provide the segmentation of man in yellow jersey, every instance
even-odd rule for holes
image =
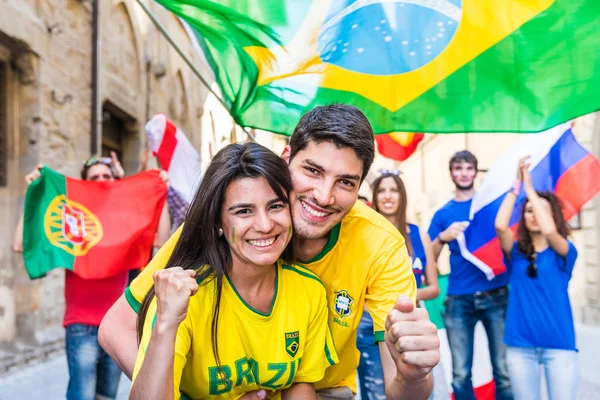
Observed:
[[[329,105],[315,108],[301,118],[282,156],[288,162],[294,187],[290,198],[298,263],[313,271],[325,285],[329,306],[329,322],[340,363],[327,369],[324,379],[315,385],[321,399],[351,399],[356,391],[356,371],[360,355],[356,347],[356,332],[365,304],[374,320],[375,339],[379,342],[387,399],[427,399],[433,387],[429,370],[439,362],[439,342],[436,329],[424,309],[415,308],[416,286],[404,240],[398,232],[386,219],[357,200],[359,186],[366,176],[374,158],[373,131],[366,117],[357,108],[346,105]],[[154,272],[165,266],[180,235],[177,231],[109,312],[100,326],[100,343],[129,376],[132,372],[137,352],[136,331],[136,313],[140,303],[152,285]],[[267,392],[261,390],[246,394],[243,399],[264,399]]]

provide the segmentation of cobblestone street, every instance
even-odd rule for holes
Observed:
[[[68,372],[66,358],[64,353],[52,358],[41,364],[23,369],[9,375],[0,378],[0,400],[35,399],[64,399],[66,395],[66,391],[68,380]],[[130,382],[126,376],[122,375],[119,386],[118,400],[126,400],[128,397]]]

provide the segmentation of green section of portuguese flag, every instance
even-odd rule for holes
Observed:
[[[600,109],[600,55],[598,37],[600,30],[600,2],[596,0],[558,0],[496,44],[406,105],[395,111],[391,111],[357,93],[311,86],[310,79],[300,84],[283,78],[261,86],[257,86],[258,68],[243,47],[250,46],[271,47],[289,42],[302,23],[312,2],[308,0],[189,0],[185,1],[157,0],[164,6],[188,22],[192,27],[214,72],[231,114],[240,125],[262,129],[289,135],[302,114],[315,106],[339,102],[354,104],[366,113],[376,133],[400,131],[445,133],[454,132],[537,132],[573,118]],[[512,12],[509,5],[502,9],[504,2],[498,2],[498,12]],[[464,0],[462,6],[477,7],[477,2]],[[403,88],[389,88],[399,92]]]
[[[30,184],[26,193],[24,211],[23,244],[23,251],[25,266],[30,278],[35,279],[45,276],[48,271],[59,265],[72,271],[75,257],[51,244],[46,235],[44,225],[46,212],[52,200],[57,196],[67,194],[66,177],[44,166],[41,172],[41,177]]]

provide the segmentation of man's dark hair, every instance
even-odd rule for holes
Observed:
[[[476,170],[478,169],[478,161],[474,154],[467,150],[461,150],[463,151],[456,152],[451,158],[449,162],[449,169],[452,170],[453,165],[458,163],[465,162],[473,164]]]
[[[113,179],[118,179],[112,162],[101,162],[97,160],[102,160],[109,159],[105,157],[101,158],[92,157],[85,161],[80,172],[81,180],[87,180],[87,176],[89,169],[93,166],[98,164],[102,164],[108,166],[112,175]]]
[[[365,179],[372,164],[375,152],[373,130],[366,116],[356,107],[343,104],[334,104],[325,106],[319,106],[304,114],[298,123],[290,139],[290,162],[297,153],[306,148],[312,140],[317,144],[324,142],[331,142],[338,148],[351,148],[363,163],[363,171],[361,182]]]

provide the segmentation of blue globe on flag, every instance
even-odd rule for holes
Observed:
[[[392,75],[406,73],[422,67],[437,57],[449,44],[456,32],[462,16],[462,0],[335,0],[332,5],[321,29],[318,39],[318,49],[321,60],[348,70],[375,75]]]

